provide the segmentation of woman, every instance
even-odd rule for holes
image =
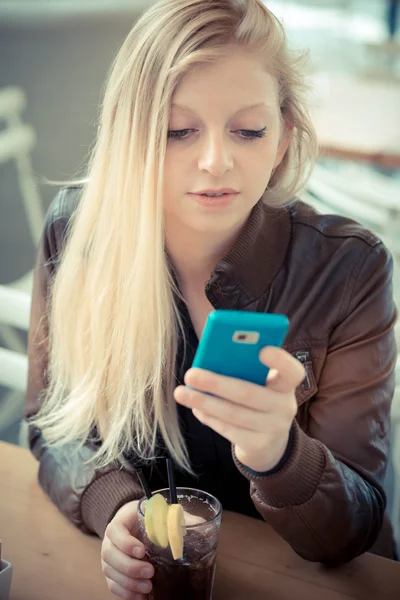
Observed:
[[[348,561],[379,542],[379,552],[392,557],[391,532],[384,523],[385,497],[382,486],[388,456],[390,407],[396,351],[393,332],[396,315],[391,289],[392,259],[382,242],[355,222],[340,217],[320,215],[294,196],[304,183],[315,158],[315,136],[304,106],[304,87],[299,60],[289,52],[281,25],[259,0],[164,0],[150,9],[135,25],[116,57],[106,88],[98,136],[85,184],[61,189],[48,212],[37,260],[29,341],[30,367],[26,410],[32,451],[40,462],[39,481],[60,510],[82,530],[102,537],[102,565],[110,590],[122,598],[140,598],[151,589],[152,566],[143,561],[144,547],[136,538],[137,501],[143,494],[135,469],[140,465],[153,490],[166,486],[162,456],[171,455],[177,467],[177,484],[204,489],[216,495],[226,509],[264,519],[305,559],[328,562]],[[283,349],[265,348],[259,359],[271,368],[266,388],[189,368],[208,313],[218,308],[285,313],[291,321]]]

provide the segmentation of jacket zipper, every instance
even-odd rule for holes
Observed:
[[[305,368],[306,372],[306,376],[301,385],[304,390],[307,390],[311,388],[311,385],[309,371],[310,356],[310,352],[306,351],[298,351],[295,353],[295,357],[302,363]]]

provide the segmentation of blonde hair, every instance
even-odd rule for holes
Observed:
[[[273,174],[265,194],[265,201],[279,206],[291,202],[296,191],[303,186],[316,156],[316,142],[313,128],[304,106],[305,84],[299,68],[304,56],[291,55],[281,23],[259,0],[162,0],[141,16],[125,40],[112,65],[105,90],[97,138],[91,155],[87,177],[78,206],[71,219],[60,263],[49,293],[49,383],[45,391],[41,409],[33,422],[41,429],[49,446],[78,440],[83,446],[95,427],[102,442],[94,456],[99,467],[116,460],[122,461],[126,452],[134,451],[139,458],[152,459],[157,453],[157,431],[161,433],[170,455],[180,467],[191,472],[189,457],[179,425],[173,391],[175,384],[175,364],[179,335],[183,330],[175,299],[179,292],[172,277],[165,251],[162,196],[164,162],[171,97],[181,78],[194,67],[220,59],[231,43],[259,53],[278,82],[282,120],[293,125],[291,141],[285,157]]]

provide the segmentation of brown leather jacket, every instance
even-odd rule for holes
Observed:
[[[225,508],[265,519],[303,558],[316,561],[346,561],[369,549],[391,558],[393,549],[390,525],[385,515],[386,500],[382,485],[389,454],[390,407],[394,389],[394,368],[397,355],[393,328],[396,320],[396,310],[392,295],[392,259],[388,250],[376,236],[351,220],[337,216],[318,214],[310,207],[298,200],[291,208],[271,209],[258,202],[234,247],[215,269],[206,285],[206,293],[213,307],[284,313],[289,317],[290,325],[284,348],[304,363],[308,375],[296,391],[298,409],[289,453],[280,469],[267,474],[252,474],[233,456],[229,443],[196,420],[187,409],[180,407],[180,416],[191,459],[199,476],[196,481],[181,474],[178,483],[201,487],[219,496]],[[143,495],[135,473],[135,460],[128,457],[125,465],[114,464],[97,472],[84,462],[94,452],[88,443],[79,452],[76,446],[47,449],[40,431],[30,426],[30,448],[40,462],[39,483],[64,514],[82,530],[103,536],[106,526],[121,505]],[[60,191],[48,211],[36,265],[29,339],[29,377],[25,415],[28,419],[40,407],[40,393],[46,386],[47,340],[46,300],[51,278],[56,269],[70,216],[77,205],[80,189],[71,187]],[[152,486],[164,487],[165,481],[157,471],[148,473]],[[186,313],[187,332],[194,352],[197,340]],[[190,363],[180,364],[179,380]]]

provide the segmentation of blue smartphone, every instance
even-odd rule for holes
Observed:
[[[196,352],[192,366],[227,376],[246,380],[264,386],[269,370],[259,359],[259,351],[266,346],[282,346],[289,326],[289,321],[287,317],[281,314],[223,310],[215,310],[208,316],[204,330]]]

